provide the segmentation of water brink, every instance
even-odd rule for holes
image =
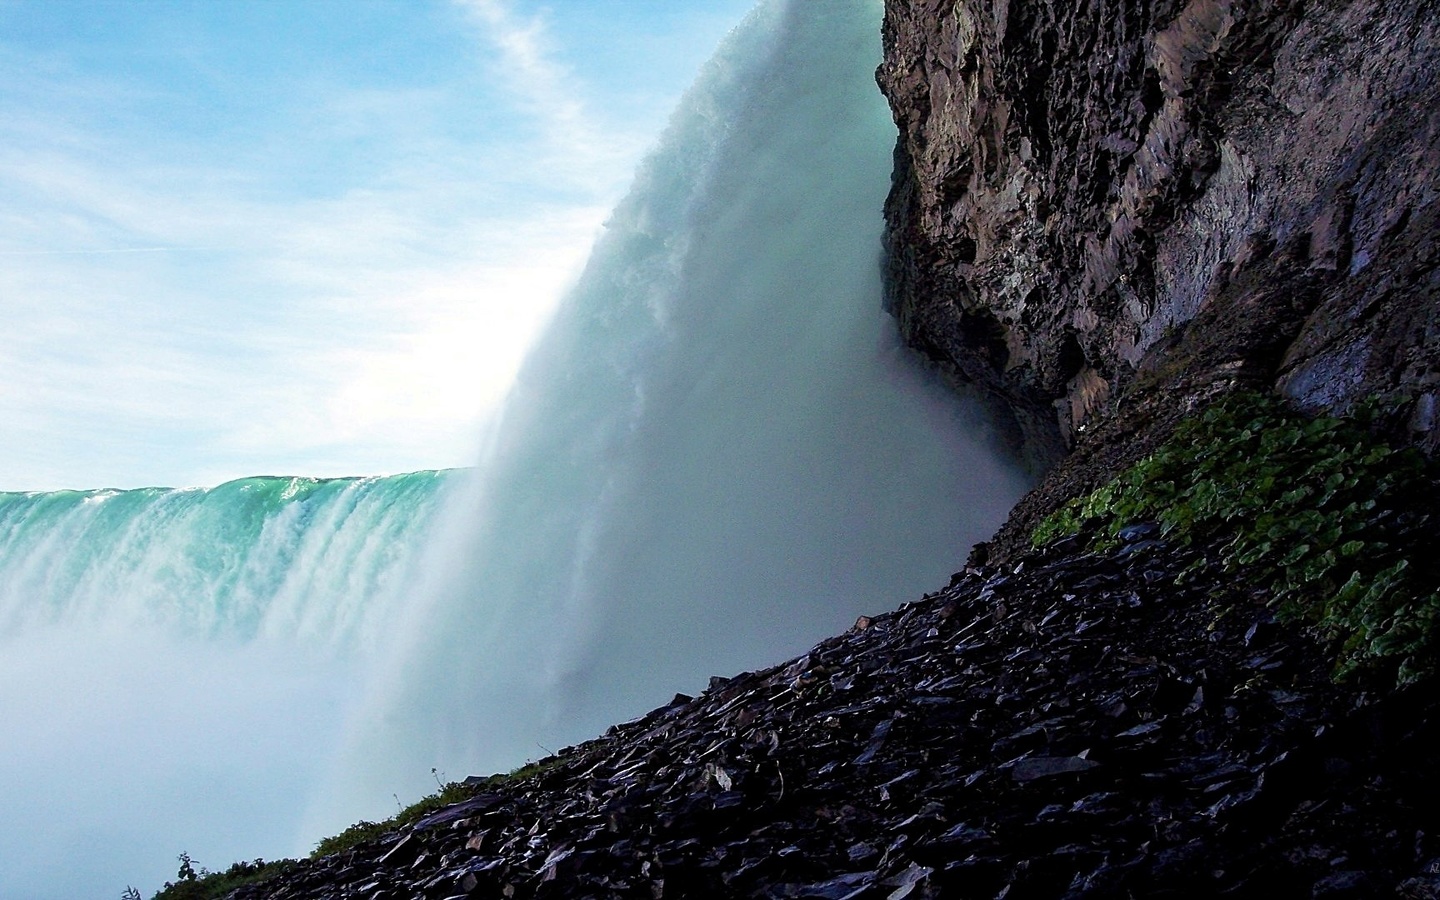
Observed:
[[[301,640],[339,652],[372,648],[386,613],[384,603],[405,580],[445,483],[459,480],[456,472],[430,471],[385,477],[345,478],[258,477],[241,479],[208,489],[146,489],[0,493],[0,642],[19,640],[41,628],[71,625],[152,626],[192,638],[246,641],[267,635]]]
[[[152,891],[175,873],[174,854],[187,849],[201,863],[220,869],[238,856],[281,856],[305,850],[315,838],[294,833],[327,755],[339,739],[343,707],[407,594],[418,550],[460,472],[422,472],[398,476],[351,479],[247,478],[202,491],[160,489],[0,493],[0,807],[12,812],[10,827],[0,828],[0,896],[36,899],[118,895],[128,882]]]
[[[397,631],[396,653],[376,673],[366,705],[352,725],[352,749],[336,764],[331,808],[316,808],[315,828],[333,828],[395,790],[421,792],[433,766],[452,777],[505,769],[705,684],[705,677],[778,661],[849,624],[857,613],[891,606],[942,583],[972,542],[986,537],[1024,487],[1022,478],[988,449],[977,420],[919,370],[880,311],[880,212],[889,181],[894,131],[870,75],[878,61],[879,2],[765,3],[727,41],[686,98],[597,244],[586,270],[520,374],[450,557],[431,566],[447,574]]]

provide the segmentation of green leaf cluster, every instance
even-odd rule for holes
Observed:
[[[196,871],[188,854],[182,853],[179,858],[181,862],[177,882],[167,882],[163,889],[155,894],[153,900],[213,900],[224,896],[239,887],[266,880],[289,871],[296,864],[294,860],[280,860],[268,862],[258,858],[252,862],[237,862],[224,872],[209,872],[202,868]],[[139,892],[127,888],[126,897],[137,897]]]
[[[1120,528],[1142,520],[1159,522],[1167,539],[1188,543],[1219,541],[1219,555],[1225,567],[1270,590],[1280,617],[1308,622],[1337,647],[1337,677],[1365,668],[1392,666],[1402,684],[1433,673],[1440,608],[1440,579],[1433,515],[1439,495],[1434,465],[1415,449],[1395,449],[1376,437],[1370,426],[1380,411],[1369,405],[1346,417],[1305,418],[1271,397],[1248,393],[1227,397],[1182,424],[1161,448],[1095,492],[1074,500],[1039,524],[1031,538],[1036,545],[1083,531],[1098,533],[1099,547],[1115,546]]]

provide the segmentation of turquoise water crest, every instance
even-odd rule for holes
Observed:
[[[252,639],[268,629],[307,637],[339,649],[363,645],[375,637],[366,629],[367,615],[404,580],[445,485],[455,480],[454,470],[359,478],[251,477],[204,489],[145,489],[0,493],[0,641],[44,625],[80,621],[143,622],[195,637]]]

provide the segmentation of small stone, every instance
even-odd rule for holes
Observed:
[[[741,791],[724,791],[714,797],[713,804],[713,808],[717,810],[728,809],[742,805],[744,801],[744,795]]]
[[[902,900],[913,892],[917,886],[926,880],[934,872],[933,868],[911,863],[904,871],[882,882],[884,886],[897,888],[888,895],[887,900]]]
[[[1137,737],[1150,734],[1160,729],[1162,725],[1157,721],[1152,721],[1135,726],[1120,733],[1117,737]]]
[[[1332,874],[1316,882],[1312,888],[1312,897],[1333,900],[1374,896],[1375,884],[1365,872],[1357,871],[1340,871]]]
[[[1407,900],[1440,900],[1440,876],[1434,875],[1423,875],[1407,879],[1396,887],[1396,895]]]
[[[1141,540],[1127,545],[1115,555],[1117,559],[1127,559],[1133,556],[1139,555],[1163,547],[1164,543],[1158,540]]]
[[[876,873],[872,871],[847,873],[827,881],[795,887],[789,896],[800,898],[815,898],[815,900],[850,900],[864,895],[876,878]]]
[[[1020,760],[1011,767],[1012,778],[1023,783],[1046,777],[1083,772],[1099,767],[1101,763],[1076,756],[1070,757],[1050,757],[1028,758]]]
[[[420,847],[413,833],[405,835],[397,843],[377,861],[383,865],[389,865],[402,866],[412,861],[420,854]]]
[[[1158,535],[1161,531],[1160,524],[1153,522],[1145,522],[1128,525],[1120,529],[1117,534],[1121,541],[1128,544],[1132,544]]]

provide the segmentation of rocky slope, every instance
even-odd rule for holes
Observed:
[[[727,679],[549,760],[530,778],[477,782],[472,800],[232,895],[236,898],[671,897],[1440,897],[1440,726],[1432,684],[1397,692],[1386,680],[1335,685],[1321,644],[1271,617],[1270,596],[1209,564],[1213,548],[1163,544],[1147,526],[1129,530],[1120,549],[1089,553],[1083,537],[1031,552],[1027,538],[1035,518],[1118,471],[1214,394],[1239,385],[1272,389],[1311,409],[1338,409],[1372,394],[1393,400],[1392,434],[1434,451],[1440,374],[1440,286],[1434,242],[1440,174],[1440,21],[1423,1],[888,0],[881,81],[901,129],[889,214],[889,302],[906,336],[965,389],[984,396],[1039,465],[1066,455],[985,552],[937,594],[872,619],[777,668]]]
[[[1029,556],[1011,570],[969,569],[942,591],[858,625],[787,665],[716,681],[699,699],[686,697],[549,760],[543,773],[522,780],[479,786],[476,797],[356,849],[309,862],[279,879],[232,893],[233,900],[267,898],[716,897],[902,898],[907,897],[1289,897],[1440,896],[1440,813],[1427,798],[1438,796],[1436,699],[1425,693],[1384,695],[1331,684],[1327,663],[1310,640],[1274,622],[1263,601],[1216,572],[1174,588],[1175,575],[1205,554],[1166,546],[1138,527],[1120,550],[1087,554],[1075,539]]]

